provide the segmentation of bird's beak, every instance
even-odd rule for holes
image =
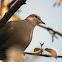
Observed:
[[[42,24],[46,24],[42,21],[41,22]]]
[[[37,26],[44,27],[46,25],[42,20],[41,23]]]
[[[41,23],[37,26],[41,26],[41,27],[46,24],[41,20]]]

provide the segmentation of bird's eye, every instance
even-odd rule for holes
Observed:
[[[37,16],[34,17],[39,18]]]

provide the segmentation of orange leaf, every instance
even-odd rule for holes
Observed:
[[[18,16],[14,15],[13,17],[14,21],[20,20],[20,18]]]

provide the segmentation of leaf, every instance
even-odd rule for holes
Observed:
[[[20,18],[18,16],[14,15],[13,17],[14,21],[20,20]]]
[[[58,38],[55,34],[57,33],[54,32],[50,34],[52,34],[52,43],[54,41],[54,37],[58,39]]]
[[[59,6],[62,4],[58,3],[58,7]]]
[[[57,54],[55,50],[49,48],[45,48],[45,51],[49,52],[52,56],[53,57],[57,58]]]
[[[52,36],[52,43],[54,40],[54,36]]]
[[[35,48],[34,51],[35,52],[40,50],[40,48]]]

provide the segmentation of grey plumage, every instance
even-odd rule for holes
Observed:
[[[21,48],[19,49],[25,50],[25,49],[30,43],[32,39],[33,31],[35,26],[41,23],[46,24],[42,21],[41,21],[40,17],[38,15],[34,14],[33,14],[29,16],[24,20],[16,21],[7,22],[3,28],[1,29],[0,30],[0,56],[1,58],[0,59],[5,59],[5,54],[7,49],[13,46],[17,46]]]

